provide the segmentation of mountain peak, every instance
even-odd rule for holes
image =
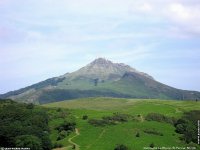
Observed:
[[[127,72],[133,72],[137,73],[141,75],[147,76],[147,75],[141,72],[140,72],[133,68],[128,65],[121,63],[114,63],[111,61],[104,58],[98,58],[96,59],[84,67],[68,75],[74,79],[79,78],[88,78],[93,79],[97,78],[101,80],[111,80],[113,81],[118,80]],[[148,77],[150,77],[149,75]]]
[[[14,99],[25,102],[41,103],[45,103],[55,101],[70,99],[85,97],[107,96],[116,97],[122,97],[145,98],[147,97],[152,98],[162,98],[181,99],[183,96],[188,99],[193,99],[200,98],[200,93],[192,91],[184,91],[173,88],[165,85],[156,81],[149,75],[145,73],[140,72],[133,68],[128,65],[121,63],[114,63],[111,61],[104,58],[98,58],[93,61],[87,65],[74,72],[65,74],[65,75],[59,77],[51,78],[41,82],[16,91],[14,91],[1,95],[0,94],[0,98],[9,98]]]
[[[112,64],[112,62],[111,61],[104,58],[100,58],[102,57],[98,58],[91,62],[90,64]]]

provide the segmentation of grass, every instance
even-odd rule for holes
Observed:
[[[200,103],[195,102],[191,101],[183,101],[161,100],[122,99],[112,98],[89,98],[85,99],[82,99],[66,101],[59,102],[42,105],[45,107],[52,108],[57,108],[70,109],[71,114],[76,118],[77,128],[79,129],[80,135],[71,140],[79,145],[80,145],[80,150],[113,150],[116,144],[123,144],[128,146],[132,150],[141,150],[145,147],[148,147],[152,142],[156,146],[184,146],[185,144],[179,140],[180,135],[175,132],[175,128],[171,124],[163,123],[152,121],[147,121],[143,120],[139,121],[129,121],[125,123],[120,123],[116,125],[110,125],[103,127],[95,127],[89,124],[87,120],[82,120],[82,115],[87,115],[91,119],[95,119],[100,118],[104,116],[110,116],[114,113],[118,112],[137,116],[139,113],[143,118],[149,113],[158,113],[177,118],[181,116],[185,111],[196,110],[200,110]],[[164,135],[162,136],[150,134],[145,133],[144,131],[149,129],[155,130]],[[69,146],[68,138],[74,136],[74,133],[60,141],[65,147]],[[50,121],[50,126],[54,126],[62,121],[56,118]],[[53,130],[51,138],[54,141],[57,135],[57,133]],[[140,133],[140,137],[135,136],[138,131]]]

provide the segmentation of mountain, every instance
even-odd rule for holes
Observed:
[[[171,87],[161,83],[157,81],[152,77],[146,73],[140,72],[133,68],[129,66],[122,63],[114,63],[110,61],[103,58],[98,58],[84,67],[76,71],[71,73],[67,73],[61,76],[52,78],[46,80],[18,90],[9,92],[4,94],[0,95],[0,98],[8,98],[19,101],[39,104],[78,98],[89,97],[111,97],[134,98],[151,98],[166,99],[189,100],[200,99],[200,92],[182,90]]]

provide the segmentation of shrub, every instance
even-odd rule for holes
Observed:
[[[104,126],[108,124],[109,123],[104,120],[100,119],[101,120],[96,119],[92,119],[88,121],[91,125],[98,126]]]
[[[148,121],[155,121],[168,123],[173,124],[176,122],[175,118],[173,118],[167,117],[161,114],[155,113],[149,113],[146,117],[145,119]]]
[[[122,144],[118,145],[117,145],[114,150],[128,150],[128,147]]]
[[[146,132],[144,133],[151,134],[161,136],[163,136],[163,133],[159,132],[154,129],[147,129],[143,131]]]
[[[136,137],[140,137],[140,133],[138,131],[136,134]]]
[[[118,123],[119,122],[127,122],[130,117],[130,116],[126,114],[114,113],[113,116],[110,116],[102,117],[102,119],[90,119],[88,122],[93,125],[96,126],[101,126],[110,125],[114,125]]]
[[[89,119],[88,118],[88,116],[87,115],[83,115],[82,119],[85,120]]]
[[[53,149],[54,148],[60,148],[64,146],[60,143],[56,143],[58,142],[54,143]]]
[[[64,139],[66,136],[67,134],[68,136],[68,132],[64,130],[60,131],[62,132],[59,132],[57,139],[57,141],[60,140]]]
[[[63,123],[56,127],[56,131],[57,129],[60,133],[62,130],[68,131],[71,130],[69,131],[74,131],[76,126],[76,125],[75,121],[71,120],[65,120],[64,123]]]
[[[148,146],[152,148],[155,146],[154,143],[152,143]]]
[[[178,133],[182,134],[186,131],[185,130],[184,124],[177,124],[176,126],[176,130],[174,130]]]
[[[63,110],[60,108],[59,108],[55,111],[60,112]]]

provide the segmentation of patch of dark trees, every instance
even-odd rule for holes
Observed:
[[[60,120],[54,124],[56,125],[51,126],[51,131],[56,130],[57,132],[56,136],[57,134],[56,142],[53,143],[53,148],[59,148],[63,147],[63,144],[59,141],[65,138],[71,134],[75,129],[76,125],[75,118],[71,113],[71,111],[67,109],[57,108],[46,108],[48,111],[48,113],[50,121],[54,121],[58,119]]]
[[[177,119],[176,121],[176,118],[172,117],[168,117],[162,114],[154,113],[148,113],[150,114],[146,114],[148,115],[144,118],[148,121],[154,121],[167,123],[172,124],[172,125],[176,123]]]
[[[163,133],[160,132],[155,129],[146,129],[145,128],[144,133],[156,135],[161,136],[163,136]]]
[[[119,123],[127,122],[128,120],[133,119],[133,116],[127,114],[115,113],[111,116],[105,116],[100,119],[91,119],[88,121],[91,125],[96,126],[102,126],[111,125],[115,125]]]
[[[146,120],[151,121],[155,121],[169,123],[173,125],[176,129],[174,130],[178,133],[183,135],[181,137],[180,139],[186,143],[188,144],[191,143],[198,143],[198,135],[197,137],[198,129],[198,121],[200,117],[200,110],[191,110],[193,111],[185,112],[181,118],[177,119],[176,119],[172,117],[168,117],[161,114],[155,113],[151,113],[146,116]]]
[[[0,147],[26,147],[35,150],[49,150],[53,147],[52,146],[49,136],[49,130],[48,123],[49,119],[46,110],[43,109],[37,106],[32,105],[34,104],[29,104],[17,103],[11,100],[1,100],[0,103]]]
[[[67,136],[72,132],[75,131],[76,123],[73,119],[69,119],[67,120],[66,120],[55,128],[58,132],[58,134],[57,141],[61,140],[65,138]]]
[[[186,112],[185,112],[183,116],[181,117],[183,118],[178,119],[176,123],[174,124],[176,128],[176,132],[184,135],[182,136],[181,140],[182,140],[186,142],[186,143],[195,142],[193,143],[198,143],[198,138],[197,140],[198,136],[197,137],[198,129],[198,121],[200,118],[200,110],[192,110],[194,111]]]
[[[116,145],[117,146],[113,149],[116,150],[129,150],[127,146],[123,144],[120,144]]]

